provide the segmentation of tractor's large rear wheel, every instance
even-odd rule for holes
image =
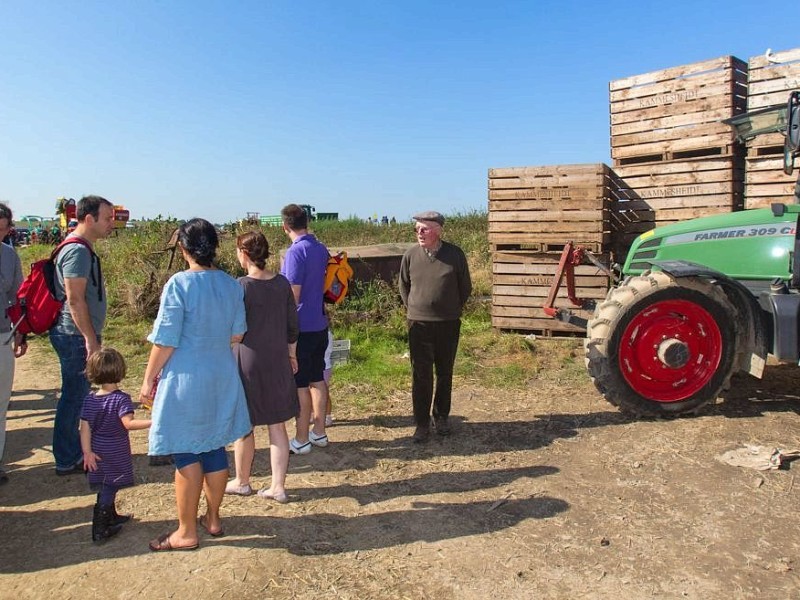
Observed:
[[[593,318],[589,323],[585,344],[587,368],[596,386],[606,399],[624,412],[636,416],[658,417],[673,416],[695,412],[718,396],[733,372],[736,340],[734,308],[722,289],[710,282],[700,278],[683,278],[675,280],[663,272],[653,272],[642,276],[633,277],[620,286],[611,290],[604,302],[597,307]]]

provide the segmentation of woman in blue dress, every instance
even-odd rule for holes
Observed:
[[[140,394],[140,400],[148,400],[159,372],[160,378],[153,403],[152,424],[149,437],[149,454],[157,456],[172,455],[175,465],[175,486],[179,526],[176,531],[163,534],[149,543],[152,551],[191,550],[199,547],[198,524],[212,536],[223,535],[219,511],[224,494],[228,475],[228,464],[224,446],[249,433],[251,426],[245,396],[230,344],[241,342],[246,329],[246,322],[242,288],[236,280],[212,265],[219,242],[214,226],[204,219],[192,219],[178,229],[178,245],[189,267],[170,278],[162,292],[158,315],[148,340],[153,343]],[[198,520],[197,516],[200,497],[204,489],[208,511]]]

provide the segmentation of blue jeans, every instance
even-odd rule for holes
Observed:
[[[61,395],[56,407],[53,436],[53,452],[57,470],[70,470],[83,459],[79,433],[79,423],[83,402],[90,389],[89,383],[85,376],[86,360],[87,359],[85,340],[82,335],[68,335],[51,330],[49,335],[51,343],[59,358],[62,378]]]

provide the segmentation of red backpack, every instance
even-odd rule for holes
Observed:
[[[81,244],[88,248],[94,261],[96,257],[88,242],[79,237],[73,236],[64,240],[54,249],[49,258],[40,260],[32,264],[30,274],[23,281],[16,295],[17,299],[16,303],[7,309],[7,314],[13,325],[12,330],[24,334],[32,333],[39,334],[47,332],[55,323],[65,300],[57,298],[55,288],[55,261],[60,250],[68,244],[77,243]]]

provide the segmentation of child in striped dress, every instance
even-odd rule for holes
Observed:
[[[100,387],[97,391],[90,392],[84,400],[80,424],[80,436],[83,453],[84,466],[91,489],[98,492],[92,523],[92,540],[98,544],[118,533],[123,525],[133,515],[120,515],[116,512],[115,501],[118,489],[134,485],[133,467],[129,431],[150,428],[150,419],[134,419],[134,407],[130,396],[118,388],[125,375],[126,367],[124,359],[119,352],[111,348],[105,347],[88,357],[86,365],[87,380]]]

